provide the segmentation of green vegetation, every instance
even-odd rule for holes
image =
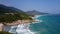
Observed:
[[[0,22],[3,23],[12,23],[13,21],[22,20],[27,20],[27,19],[31,20],[33,19],[26,15],[14,14],[15,15],[8,14],[6,14],[8,15],[0,15]]]
[[[32,20],[32,18],[23,11],[13,7],[8,7],[4,5],[0,5],[0,23],[12,23],[13,21],[22,20]]]
[[[0,34],[13,34],[8,32],[2,31],[0,31]]]
[[[3,22],[9,23],[17,20],[20,19],[18,16],[9,14],[10,15],[1,15],[0,18],[0,22],[5,23]]]

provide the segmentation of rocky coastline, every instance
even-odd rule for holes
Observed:
[[[15,21],[11,23],[5,23],[5,25],[14,25],[25,24],[35,22],[39,22],[35,20],[18,20],[16,21]]]
[[[4,31],[4,27],[9,26],[16,26],[20,24],[29,24],[33,22],[39,22],[36,20],[18,20],[16,21],[15,21],[11,23],[3,23],[5,24],[1,23],[0,26],[0,31]],[[34,18],[34,17],[33,16],[33,18]]]

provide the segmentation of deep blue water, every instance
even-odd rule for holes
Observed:
[[[44,16],[43,16],[36,18],[43,21],[38,23],[32,24],[30,26],[30,30],[35,31],[33,32],[38,32],[35,34],[60,34],[60,15],[48,15],[50,16],[46,15]]]

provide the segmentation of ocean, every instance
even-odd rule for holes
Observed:
[[[37,33],[35,34],[60,34],[60,15],[44,15],[36,18],[34,18],[39,20],[43,22],[39,22],[34,24],[30,24],[30,30],[34,31],[35,32]]]
[[[29,24],[26,25],[25,23],[25,25],[21,24],[17,26],[11,26],[8,30],[7,28],[8,32],[10,32],[16,34],[60,34],[60,15],[36,15],[38,16],[34,16],[36,17],[32,19],[37,20],[39,20],[39,22],[37,22]]]

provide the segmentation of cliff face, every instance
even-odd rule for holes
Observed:
[[[0,31],[3,31],[3,26],[4,26],[1,22],[0,24]]]
[[[15,21],[11,23],[3,23],[6,25],[16,25],[23,24],[27,24],[32,22],[32,20],[19,20]]]

